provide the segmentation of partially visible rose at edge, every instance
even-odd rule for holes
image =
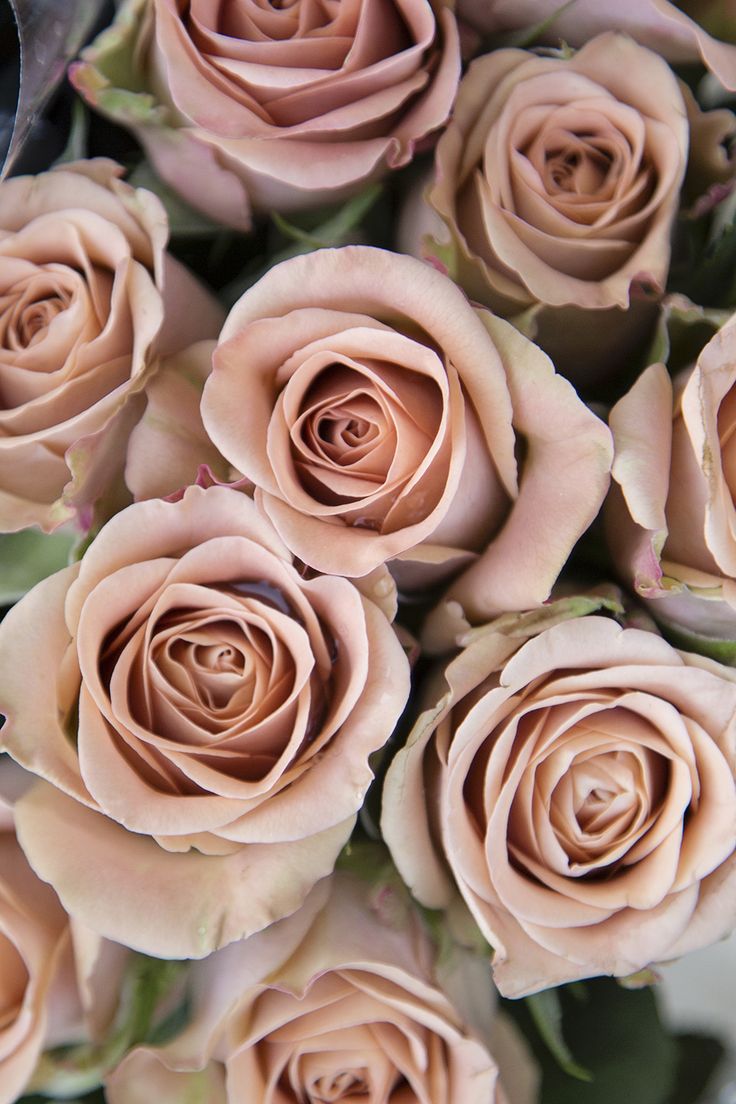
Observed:
[[[281,1100],[321,1099],[346,1102],[365,1095],[385,1102],[409,1098],[439,1104],[532,1104],[535,1080],[533,1071],[522,1071],[507,1099],[492,1054],[487,1050],[492,1020],[490,979],[476,957],[456,960],[456,993],[449,999],[432,971],[435,952],[415,912],[397,892],[339,873],[316,888],[299,913],[245,942],[233,945],[192,968],[193,1009],[190,1025],[176,1040],[162,1048],[137,1048],[106,1083],[110,1104],[143,1104],[153,1083],[163,1104],[173,1104],[189,1089],[207,1086],[211,1104],[239,1104],[246,1094],[250,1104],[273,1104]]]
[[[663,363],[649,366],[609,415],[615,445],[614,480],[605,511],[608,539],[616,569],[641,598],[651,600],[651,614],[672,628],[709,639],[716,650],[723,642],[736,641],[736,441],[736,320],[734,316],[706,345],[693,368],[684,370],[672,381]]]
[[[82,1041],[106,1030],[114,1015],[125,951],[72,928],[52,889],[36,878],[16,840],[13,811],[16,788],[25,789],[30,779],[26,776],[17,788],[15,764],[5,757],[0,763],[0,1007],[4,1013],[0,1030],[0,1104],[12,1104],[27,1087],[44,1049]]]
[[[112,25],[83,54],[83,60],[72,67],[71,80],[90,105],[134,131],[160,176],[191,204],[217,221],[247,230],[253,209],[286,211],[340,201],[369,182],[411,161],[415,146],[444,124],[450,112],[461,70],[458,33],[451,5],[444,0],[389,0],[384,6],[349,0],[335,10],[299,4],[261,10],[256,4],[240,23],[233,5],[214,5],[210,14],[182,15],[173,0],[126,0]],[[324,20],[313,26],[308,13]]]
[[[127,437],[140,412],[141,393],[156,369],[158,357],[218,331],[222,315],[218,305],[193,276],[166,252],[168,229],[164,208],[151,192],[132,188],[121,180],[122,168],[106,158],[67,164],[40,175],[11,178],[0,185],[0,395],[0,531],[10,531],[36,524],[48,531],[72,519],[84,530],[90,525],[95,504],[121,476]]]
[[[496,34],[534,28],[549,20],[542,30],[541,40],[556,46],[561,40],[573,46],[580,46],[598,34],[610,30],[627,33],[642,45],[657,52],[672,63],[703,62],[729,90],[736,90],[736,45],[713,38],[697,21],[701,11],[717,19],[718,4],[703,3],[699,0],[679,5],[663,0],[622,0],[613,7],[596,0],[576,0],[567,6],[556,0],[458,0],[458,15],[483,33]],[[736,17],[731,15],[731,35],[736,29]],[[681,11],[681,7],[687,8],[693,18]],[[728,21],[723,19],[724,30]]]

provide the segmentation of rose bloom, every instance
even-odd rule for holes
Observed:
[[[606,512],[609,543],[616,568],[641,598],[652,599],[651,614],[675,630],[710,638],[717,651],[720,642],[736,640],[736,437],[736,316],[707,343],[693,368],[685,370],[672,382],[663,364],[651,365],[611,411],[610,422],[615,441],[614,484]]]
[[[165,252],[168,231],[165,211],[153,193],[133,189],[119,179],[123,170],[112,161],[99,159],[67,165],[40,175],[9,179],[0,188],[0,530],[11,531],[35,524],[47,531],[74,517],[84,529],[91,524],[91,509],[122,467],[127,435],[140,411],[140,394],[155,369],[157,356],[218,332],[221,310],[187,271]]]
[[[15,764],[5,758],[0,763],[0,1104],[10,1104],[22,1094],[37,1066],[42,1049],[78,1041],[108,1027],[115,1009],[125,951],[110,944],[105,944],[86,933],[70,930],[68,919],[53,891],[35,876],[16,840],[13,812],[16,784]]]
[[[449,593],[471,618],[484,618],[492,610],[520,608],[544,602],[574,543],[595,516],[608,483],[610,444],[608,432],[539,350],[506,323],[473,308],[451,280],[413,258],[366,247],[349,247],[296,257],[273,268],[236,303],[226,321],[203,395],[203,423],[222,456],[256,485],[256,496],[287,546],[305,563],[319,571],[360,578],[388,560],[403,587],[417,588],[467,569]]]
[[[673,63],[703,62],[729,90],[736,90],[736,49],[729,43],[715,40],[702,27],[707,25],[714,35],[723,31],[732,37],[736,19],[736,10],[731,0],[692,0],[676,5],[666,0],[621,0],[613,7],[596,0],[577,0],[567,8],[556,0],[458,0],[459,16],[485,35],[534,28],[549,20],[541,32],[541,40],[557,45],[561,41],[579,47],[599,33],[609,30],[624,32]]]
[[[433,949],[418,918],[406,902],[387,904],[388,889],[378,890],[344,873],[319,886],[298,914],[242,943],[235,944],[192,967],[192,1014],[190,1024],[179,1037],[161,1049],[138,1048],[124,1061],[105,1086],[110,1104],[143,1104],[154,1097],[163,1104],[174,1104],[197,1087],[209,1104],[281,1104],[368,1101],[372,1104],[502,1104],[505,1100],[495,1063],[484,1043],[491,1029],[491,983],[478,959],[456,963],[464,1007],[456,1008],[432,975]],[[529,1093],[517,1101],[536,1099]]]
[[[600,974],[624,976],[720,939],[736,927],[736,803],[734,733],[736,722],[736,677],[730,669],[696,655],[675,650],[654,632],[623,628],[606,617],[588,616],[553,624],[525,643],[512,624],[486,631],[457,656],[426,690],[425,709],[389,770],[384,791],[382,829],[397,866],[420,903],[436,909],[447,904],[453,878],[493,949],[494,977],[503,995],[517,997],[557,984]]]
[[[83,55],[85,60],[72,70],[73,83],[89,103],[133,130],[160,176],[194,206],[220,222],[248,229],[252,207],[263,210],[289,210],[340,201],[377,177],[410,161],[415,145],[447,120],[461,74],[457,26],[448,0],[389,0],[379,5],[363,0],[263,4],[255,0],[199,1],[187,4],[173,0],[126,0],[114,24]],[[130,75],[126,88],[116,87],[126,69]]]
[[[498,50],[474,60],[462,82],[451,121],[437,145],[434,176],[423,200],[411,200],[401,229],[404,246],[445,266],[472,298],[507,316],[536,307],[526,325],[560,368],[570,372],[569,361],[590,380],[610,358],[619,366],[650,320],[650,304],[631,302],[632,291],[663,289],[669,268],[671,234],[688,155],[688,127],[684,97],[673,73],[661,58],[620,34],[601,35],[571,57],[541,55],[517,49]],[[603,312],[591,322],[587,310]],[[422,240],[424,229],[436,235]]]
[[[156,500],[134,504],[107,522],[80,562],[43,581],[12,609],[0,627],[0,708],[7,718],[0,740],[17,761],[43,778],[15,806],[20,838],[34,870],[56,889],[66,909],[94,931],[140,950],[166,958],[202,956],[295,910],[316,881],[331,871],[372,778],[369,758],[388,738],[409,694],[408,663],[384,610],[391,609],[393,588],[386,571],[365,581],[366,597],[347,579],[303,578],[268,521],[249,498],[233,489],[192,487],[176,502]]]

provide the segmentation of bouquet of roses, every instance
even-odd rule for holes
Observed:
[[[736,12],[729,0],[676,5],[653,0],[424,0],[120,0],[67,70],[70,82],[45,113],[68,143],[27,172],[15,149],[0,193],[0,565],[0,869],[0,1104],[49,1098],[151,1104],[693,1104],[724,1081],[721,1040],[671,1031],[657,1016],[657,984],[673,963],[736,930]]]

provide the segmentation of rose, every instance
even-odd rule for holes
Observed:
[[[524,644],[524,619],[488,630],[456,657],[427,691],[428,706],[386,775],[382,827],[397,866],[419,901],[432,908],[443,907],[450,891],[449,870],[492,948],[495,980],[504,995],[520,996],[551,985],[599,974],[627,975],[720,939],[736,926],[736,803],[734,737],[736,722],[736,678],[731,670],[699,656],[675,650],[654,632],[626,628],[598,615],[554,623],[560,610],[549,609],[552,625]]]
[[[558,366],[569,371],[568,358],[589,381],[609,355],[619,365],[649,319],[648,303],[631,310],[632,288],[662,289],[669,269],[671,231],[687,160],[688,134],[685,102],[676,78],[661,58],[622,35],[606,34],[595,39],[571,57],[540,55],[519,50],[499,50],[476,59],[462,81],[452,119],[437,145],[434,178],[427,192],[428,214],[411,209],[407,218],[424,222],[432,214],[442,220],[449,242],[426,239],[421,251],[446,266],[471,297],[508,316],[536,306],[528,323]],[[579,309],[602,311],[593,324]]]
[[[135,504],[109,520],[79,563],[43,581],[12,609],[0,627],[0,708],[7,718],[1,744],[22,765],[44,777],[15,807],[20,840],[36,872],[55,887],[66,909],[97,933],[161,957],[197,957],[295,910],[316,881],[331,871],[372,778],[369,757],[389,736],[408,696],[408,663],[382,608],[391,607],[392,585],[386,573],[376,573],[363,587],[375,603],[345,579],[303,578],[268,522],[248,497],[231,489],[190,487],[178,502],[155,500]]]
[[[652,364],[611,411],[610,422],[615,442],[614,477],[618,486],[612,489],[606,512],[609,545],[618,570],[641,598],[652,599],[651,613],[670,627],[699,638],[698,650],[706,645],[730,660],[734,650],[724,642],[736,640],[736,542],[734,532],[736,482],[733,429],[736,406],[736,318],[732,318],[703,349],[694,368],[681,372],[673,384],[663,364]]]
[[[701,61],[731,90],[736,89],[736,51],[730,44],[714,40],[701,26],[668,0],[624,0],[613,8],[602,4],[597,0],[578,0],[566,7],[555,0],[459,0],[458,8],[460,16],[483,33],[495,33],[540,27],[541,38],[556,45],[561,40],[573,46],[580,46],[599,33],[609,30],[625,32],[641,44],[655,51],[674,63]],[[683,5],[697,17],[717,17],[716,4],[695,0]],[[733,15],[724,14],[724,31],[733,21]]]
[[[37,523],[48,531],[74,516],[84,528],[91,523],[90,509],[122,468],[126,436],[139,413],[140,393],[155,369],[157,355],[218,331],[221,310],[182,267],[165,253],[167,226],[164,209],[152,193],[131,188],[119,179],[122,169],[110,161],[100,159],[68,165],[38,176],[13,178],[0,185],[0,393],[0,530],[14,530]]]
[[[29,1080],[41,1052],[47,1032],[47,999],[68,940],[65,918],[53,892],[36,878],[27,863],[15,837],[11,807],[0,797],[0,1007],[2,1014],[0,1025],[0,1103],[9,1104],[19,1097]],[[4,780],[6,771],[1,769],[0,780]]]
[[[455,1008],[432,974],[432,947],[415,913],[388,887],[377,891],[353,878],[339,874],[318,890],[297,915],[194,966],[192,1022],[180,1037],[161,1049],[139,1048],[126,1059],[105,1086],[110,1104],[144,1104],[153,1085],[162,1104],[182,1099],[188,1090],[207,1088],[207,1101],[234,1104],[246,1098],[253,1104],[294,1104],[298,1101],[352,1101],[363,1098],[393,1104],[413,1099],[428,1104],[500,1104],[504,1100],[493,1059],[484,1045],[490,1026],[490,980],[475,956],[458,973],[464,983],[464,1010]],[[462,1017],[471,1008],[471,992],[478,996],[479,1037]],[[387,897],[393,895],[393,909],[387,909]],[[515,1101],[534,1099],[531,1092]]]
[[[443,0],[387,0],[379,6],[362,0],[349,0],[337,9],[300,2],[272,6],[240,0],[214,5],[177,3],[173,0],[127,0],[113,25],[83,54],[85,60],[72,70],[72,80],[88,102],[119,122],[132,127],[160,176],[194,206],[218,221],[248,229],[251,208],[288,210],[339,201],[388,170],[408,163],[415,145],[447,120],[460,76],[458,33],[450,4]]]
[[[70,1043],[105,1032],[114,1014],[125,951],[71,928],[54,892],[34,875],[16,839],[12,804],[29,782],[7,757],[0,763],[0,1013],[0,1104],[10,1104],[20,1096],[33,1074],[36,1089],[42,1087],[37,1066],[42,1049]]]
[[[538,350],[504,322],[473,308],[449,279],[412,258],[366,247],[347,247],[294,258],[273,268],[237,302],[225,323],[203,396],[203,423],[221,454],[256,485],[256,496],[288,547],[304,562],[319,571],[358,577],[390,559],[402,585],[417,587],[471,565],[449,594],[471,618],[544,601],[577,538],[595,516],[608,479],[610,448],[607,432]]]

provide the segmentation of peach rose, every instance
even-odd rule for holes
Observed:
[[[140,393],[156,368],[156,356],[218,332],[221,310],[186,270],[165,253],[168,230],[165,212],[155,195],[121,182],[122,169],[110,160],[99,159],[66,165],[38,176],[7,179],[0,187],[0,530],[13,531],[36,523],[47,531],[74,517],[84,529],[91,525],[91,509],[122,468],[127,435],[139,412]]]
[[[367,247],[349,247],[297,257],[273,268],[237,302],[225,323],[203,396],[203,424],[222,455],[257,486],[256,496],[287,546],[304,562],[319,571],[359,578],[389,559],[403,586],[422,586],[471,565],[450,593],[472,619],[544,601],[572,547],[597,512],[608,481],[610,435],[541,352],[506,323],[473,308],[448,278],[412,258]]]
[[[684,97],[673,73],[661,58],[622,35],[606,34],[595,39],[571,57],[542,55],[516,49],[499,50],[475,59],[461,84],[452,119],[437,145],[434,178],[426,194],[430,211],[407,216],[423,223],[434,213],[444,225],[436,237],[425,238],[421,253],[438,259],[474,299],[507,316],[536,307],[526,324],[557,363],[576,353],[589,380],[612,349],[619,364],[626,359],[624,342],[638,338],[650,315],[647,302],[630,311],[632,288],[663,289],[670,262],[670,237],[688,156],[688,127]],[[607,312],[591,322],[585,311]]]
[[[379,175],[410,162],[415,145],[447,120],[461,74],[458,32],[449,0],[386,0],[379,5],[363,0],[344,0],[338,5],[292,0],[283,4],[263,4],[254,0],[204,0],[186,5],[176,0],[126,0],[113,24],[83,55],[84,60],[72,69],[72,80],[86,101],[117,121],[132,128],[160,176],[192,205],[218,221],[248,229],[252,206],[261,210],[290,210],[342,200]]]
[[[16,766],[10,759],[0,760],[0,1104],[11,1104],[27,1088],[44,1048],[75,1042],[88,1035],[83,1013],[98,1030],[110,1025],[118,990],[122,949],[101,945],[99,940],[84,938],[84,932],[71,932],[67,918],[52,890],[35,876],[16,840],[12,805],[17,798]],[[24,778],[20,784],[21,791],[28,783]]]
[[[417,917],[405,903],[388,916],[384,905],[370,887],[343,873],[317,889],[300,913],[243,943],[232,946],[193,967],[193,1005],[191,1023],[181,1036],[162,1049],[139,1048],[124,1061],[105,1087],[111,1104],[145,1104],[154,1085],[160,1104],[173,1104],[197,1086],[212,1104],[295,1104],[302,1101],[352,1102],[363,1099],[382,1104],[420,1101],[425,1104],[499,1104],[507,1100],[499,1084],[496,1064],[486,1048],[490,1027],[491,985],[480,960],[473,959],[462,972],[465,1008],[457,1009],[433,977],[433,949]],[[471,1029],[467,1017],[473,1013],[476,1024]],[[471,993],[479,998],[474,1011]]]
[[[610,423],[615,439],[614,485],[606,512],[609,542],[616,567],[641,598],[652,599],[651,613],[667,627],[698,639],[697,648],[710,647],[716,656],[733,662],[736,637],[736,511],[736,315],[705,346],[694,368],[682,372],[673,383],[662,363],[651,365],[610,412]]]
[[[549,20],[542,30],[542,40],[556,45],[561,41],[579,47],[599,33],[614,30],[628,34],[642,45],[657,52],[672,63],[687,63],[701,60],[729,90],[736,90],[736,49],[731,43],[718,41],[710,36],[696,20],[733,29],[736,19],[733,9],[719,18],[719,0],[692,0],[676,5],[668,0],[620,0],[614,7],[595,0],[577,0],[571,5],[560,4],[558,0],[458,0],[459,15],[484,34],[531,29]],[[684,8],[696,18],[691,18],[679,8]]]
[[[365,582],[365,596],[347,579],[303,578],[266,518],[249,498],[233,489],[194,487],[177,502],[154,500],[133,505],[109,520],[79,563],[41,582],[9,613],[0,628],[0,709],[7,717],[0,742],[20,764],[44,778],[15,807],[20,839],[35,871],[55,887],[67,911],[104,936],[160,957],[198,957],[296,910],[316,881],[331,871],[372,778],[369,756],[387,740],[409,694],[408,663],[384,610],[392,604],[392,584],[385,571]]]
[[[479,634],[426,689],[425,710],[389,770],[385,784],[382,827],[396,864],[418,900],[432,908],[445,906],[454,879],[493,950],[494,977],[503,995],[520,996],[551,985],[600,974],[623,976],[720,939],[736,926],[736,751],[736,674],[702,657],[675,650],[654,632],[625,628],[602,616],[575,617],[575,602],[549,609],[550,628],[540,614],[529,631],[521,617]],[[524,643],[525,634],[542,628],[538,635]]]

